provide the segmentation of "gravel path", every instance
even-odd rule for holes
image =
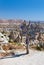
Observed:
[[[0,59],[0,65],[44,65],[44,52],[42,51],[40,51],[30,50],[30,53],[27,55],[25,55],[25,51],[22,52],[21,50],[21,52],[19,51],[16,52],[16,56],[11,58],[8,58]]]

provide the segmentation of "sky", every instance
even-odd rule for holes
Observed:
[[[0,19],[22,19],[25,20],[23,19],[27,20],[38,21],[44,21],[44,0],[0,0]]]

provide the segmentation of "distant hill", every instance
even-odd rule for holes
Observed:
[[[20,19],[18,20],[9,19],[9,20],[2,19],[1,21],[0,19],[0,23],[20,23],[24,21]]]
[[[7,23],[10,24],[14,24],[19,25],[25,21],[21,19],[15,19],[17,20],[11,19],[8,20],[4,19],[0,19],[0,24],[4,24],[2,23],[7,24]],[[38,21],[42,23],[39,24],[44,28],[44,21]],[[39,22],[37,21],[30,21],[33,22]],[[27,20],[26,23],[28,24]]]

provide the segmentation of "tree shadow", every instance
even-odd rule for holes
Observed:
[[[0,61],[2,59],[14,58],[22,56],[27,55],[26,53],[21,53],[23,54],[18,54],[14,55],[1,58],[0,57]]]
[[[22,54],[18,54],[14,56],[17,57],[23,56],[28,54],[24,53]]]

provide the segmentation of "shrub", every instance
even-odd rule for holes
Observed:
[[[41,46],[38,44],[36,47],[36,49],[41,51]]]

